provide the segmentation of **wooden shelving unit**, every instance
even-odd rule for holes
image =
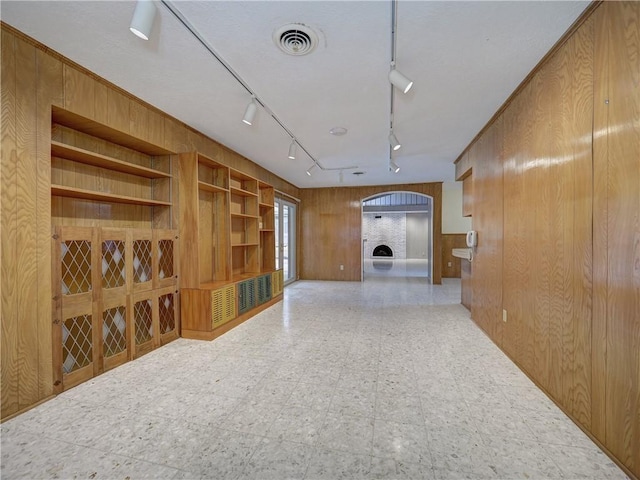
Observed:
[[[190,255],[181,258],[182,285],[182,336],[197,339],[212,339],[281,299],[281,290],[274,294],[272,287],[272,277],[275,265],[274,196],[273,187],[237,170],[225,166],[196,152],[180,154],[179,163],[180,226],[182,245],[186,245]],[[228,301],[232,294],[234,300],[233,307]]]
[[[177,338],[179,330],[178,263],[178,235],[172,223],[172,171],[171,152],[77,114],[52,106],[51,167],[52,271],[54,298],[52,309],[58,321],[53,326],[53,364],[56,393],[76,385]]]
[[[197,152],[179,154],[180,229],[183,245],[187,245],[189,254],[181,257],[181,288],[199,288],[201,284],[216,282],[226,282],[230,280],[231,274],[228,258],[230,253],[230,244],[228,232],[230,223],[228,212],[229,206],[229,168]]]
[[[275,270],[275,214],[274,207],[275,193],[273,187],[263,182],[259,182],[259,210],[260,218],[259,222],[260,238],[260,268],[261,272],[269,272]]]
[[[115,225],[113,219],[131,219],[131,226],[171,228],[171,184],[172,180],[170,152],[104,126],[76,114],[52,106],[51,176],[52,212],[55,221],[68,222],[69,212],[80,212],[85,221],[86,215],[97,214],[96,223],[106,226]],[[106,204],[120,205],[109,209],[112,215],[104,217],[105,209],[98,206]],[[77,201],[95,202],[95,208],[87,208]],[[148,225],[143,224],[146,216]]]

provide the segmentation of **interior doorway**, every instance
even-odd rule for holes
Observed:
[[[406,191],[395,191],[376,195],[362,199],[362,279],[386,277],[411,277],[432,279],[433,257],[433,198],[423,194]]]
[[[283,269],[283,280],[285,285],[297,279],[296,265],[296,224],[297,204],[278,197],[274,201],[275,222],[276,269]]]

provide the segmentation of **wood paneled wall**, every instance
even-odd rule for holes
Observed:
[[[300,259],[300,278],[308,280],[332,280],[361,281],[362,263],[361,202],[364,198],[380,193],[396,191],[409,191],[433,196],[433,283],[441,284],[441,237],[442,183],[425,183],[418,184],[332,188],[300,189]],[[345,266],[343,272],[339,268],[340,264]]]
[[[103,80],[3,23],[1,33],[1,92],[0,225],[1,268],[0,277],[1,316],[1,415],[3,419],[29,407],[53,394],[51,313],[52,307],[51,260],[52,207],[50,190],[51,180],[51,104],[80,114],[174,152],[198,151],[216,160],[260,179],[293,196],[299,196],[298,189],[252,162]],[[174,197],[174,217],[179,199]]]
[[[458,160],[457,176],[462,180],[471,170],[473,228],[480,233],[470,282],[463,284],[463,297],[471,298],[472,318],[536,383],[633,475],[640,476],[640,2],[602,2],[543,63]],[[503,323],[502,309],[508,316]]]
[[[443,234],[442,237],[442,278],[461,278],[461,269],[462,259],[453,256],[451,251],[455,248],[466,248],[466,234]],[[452,266],[448,266],[450,262]]]

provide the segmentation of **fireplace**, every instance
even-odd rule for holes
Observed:
[[[394,258],[393,252],[391,248],[389,246],[382,244],[380,244],[373,249],[372,256],[374,258]]]

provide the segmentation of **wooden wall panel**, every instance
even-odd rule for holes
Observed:
[[[333,280],[360,281],[362,269],[361,252],[361,200],[375,194],[393,191],[411,191],[432,196],[434,200],[433,223],[434,246],[433,251],[433,283],[441,284],[441,264],[442,260],[441,229],[442,184],[438,183],[357,187],[305,189],[300,190],[300,259],[300,278],[312,280]],[[344,272],[339,269],[340,264],[344,265]]]
[[[95,111],[95,80],[88,75],[68,65],[64,65],[64,108],[89,118],[96,118]]]
[[[591,135],[592,61],[592,23],[587,21],[537,73],[505,112],[504,231],[505,254],[503,294],[508,315],[503,346],[540,385],[555,396],[577,420],[587,427],[590,422],[590,408],[591,262],[591,162],[590,145],[581,140]],[[481,164],[474,164],[474,178],[477,174]],[[489,129],[482,138],[491,134]]]
[[[503,308],[507,311],[508,319],[503,330],[503,348],[517,363],[521,363],[521,353],[524,349],[522,343],[522,317],[525,310],[521,302],[529,286],[528,273],[524,264],[525,251],[522,245],[525,235],[523,218],[518,213],[525,210],[522,195],[524,189],[523,180],[523,158],[526,154],[523,135],[522,116],[529,106],[527,100],[528,92],[525,88],[504,113],[504,133],[503,152],[504,156],[503,173],[504,206],[510,208],[504,208],[503,265]],[[482,277],[478,277],[473,281],[474,287]]]
[[[487,132],[486,137],[481,138],[467,153],[474,161],[475,168],[472,175],[465,178],[465,182],[472,181],[473,202],[474,206],[473,229],[478,231],[478,245],[476,249],[472,268],[476,276],[483,280],[472,287],[477,300],[472,306],[472,317],[500,346],[502,342],[502,250],[503,204],[502,166],[502,147],[503,143],[502,120],[498,119]]]
[[[36,176],[38,184],[36,198],[38,216],[37,223],[37,261],[38,283],[37,313],[38,325],[38,356],[39,398],[46,398],[53,393],[52,379],[53,375],[52,360],[52,331],[51,316],[52,288],[51,253],[50,247],[51,237],[51,197],[50,193],[51,177],[51,160],[50,156],[51,134],[50,118],[51,114],[51,103],[61,107],[64,99],[63,66],[61,62],[38,49],[36,53],[37,68],[39,79],[37,86],[37,169]]]
[[[452,255],[452,249],[457,248],[466,248],[466,234],[442,234],[442,278],[461,278],[461,264],[463,260]],[[451,262],[451,266],[447,265]]]
[[[583,428],[591,433],[631,475],[640,476],[640,236],[640,40],[640,2],[602,2],[532,75],[496,118],[461,156],[473,180],[473,225],[479,232],[479,244],[471,276],[471,296],[473,320]],[[502,260],[495,254],[498,268],[502,268],[502,284],[491,287],[493,276],[486,264],[487,229],[499,228],[502,222]],[[499,162],[491,172],[492,133],[502,121],[502,176]],[[490,309],[491,299],[501,298],[508,315],[506,323],[495,322],[499,309]],[[503,220],[496,208],[502,195]]]
[[[594,247],[597,262],[594,274],[596,297],[594,321],[597,325],[594,349],[602,358],[597,359],[594,380],[599,414],[604,413],[604,443],[632,471],[640,477],[640,168],[640,4],[632,2],[607,5],[596,14],[596,82],[594,128],[595,202],[597,230]],[[597,427],[601,439],[603,427],[602,422],[598,422]],[[606,335],[606,345],[602,344],[602,334]]]
[[[37,206],[36,202],[37,182],[35,173],[37,169],[37,154],[36,135],[32,135],[36,128],[36,64],[35,47],[20,39],[16,39],[16,78],[20,79],[16,84],[16,142],[17,158],[16,181],[16,204],[17,209],[16,222],[16,241],[18,246],[14,260],[18,267],[16,271],[16,293],[18,329],[18,392],[19,408],[24,408],[34,403],[39,399],[38,362],[38,329],[37,306],[38,279],[37,264]]]
[[[471,262],[464,260],[461,264],[461,304],[471,311],[473,304],[473,288],[472,284],[473,278],[472,274],[473,266]]]
[[[473,203],[474,199],[473,190],[473,175],[469,175],[463,179],[463,191],[462,212],[462,216],[467,217],[471,217],[473,214]],[[465,156],[466,158],[470,158],[469,151]]]
[[[1,114],[0,178],[2,199],[0,217],[1,224],[0,233],[0,251],[2,258],[0,262],[1,276],[1,302],[2,316],[1,357],[2,365],[1,406],[3,418],[18,410],[18,384],[19,380],[18,367],[18,305],[16,301],[17,265],[15,261],[17,254],[17,209],[16,196],[17,158],[16,133],[16,76],[15,37],[2,30],[1,49]]]

